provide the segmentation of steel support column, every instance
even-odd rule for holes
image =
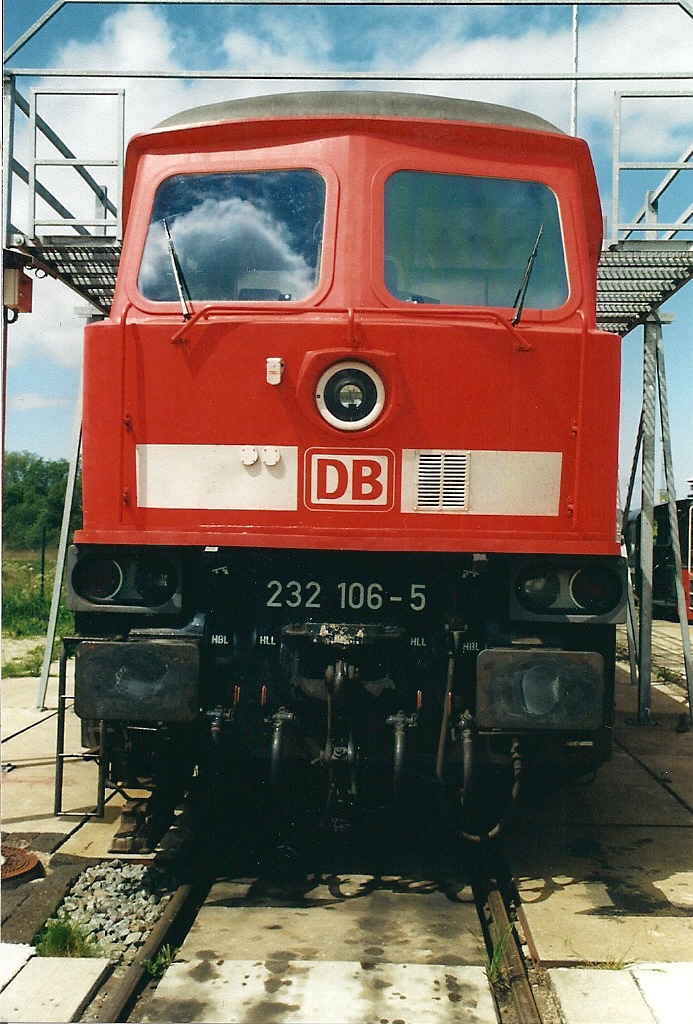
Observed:
[[[655,427],[656,403],[658,397],[668,509],[669,539],[673,554],[679,622],[680,622],[690,718],[693,707],[693,663],[687,617],[687,601],[683,586],[682,565],[671,442],[661,318],[655,314],[650,316],[644,326],[642,409],[623,521],[624,537],[638,460],[641,453],[641,501],[638,579],[639,623],[637,639],[629,621],[628,635],[631,673],[637,660],[638,705],[637,720],[639,724],[652,724],[651,707],[653,601],[654,498],[655,488]]]
[[[71,454],[67,481],[54,583],[42,665],[41,675],[38,689],[36,706],[38,710],[45,711],[45,702],[52,657],[52,652],[57,630],[57,623],[64,571],[66,562],[70,525],[70,518],[73,505],[81,447],[82,427],[82,371],[80,377],[77,395]]]
[[[654,528],[655,453],[656,350],[658,338],[661,338],[661,325],[658,318],[649,317],[644,326],[643,381],[642,402],[642,446],[641,493],[639,600],[640,604],[639,635],[638,710],[637,719],[640,724],[651,724],[652,627],[653,617],[653,550]]]
[[[693,716],[693,663],[687,617],[687,596],[684,591],[682,569],[681,542],[679,532],[669,418],[662,330],[660,324],[657,336],[656,349],[657,377],[658,381],[660,417],[670,532],[669,536],[673,551],[678,614],[681,631],[689,708],[689,721]]]

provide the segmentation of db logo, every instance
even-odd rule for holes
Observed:
[[[307,507],[317,509],[331,507],[388,510],[393,504],[394,470],[394,452],[387,450],[309,449],[306,453],[306,471],[305,498]]]

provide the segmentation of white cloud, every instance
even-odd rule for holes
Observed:
[[[52,279],[34,279],[33,312],[19,315],[17,322],[10,326],[8,332],[8,365],[12,368],[27,360],[34,362],[36,379],[41,377],[44,361],[48,360],[60,367],[72,370],[81,364],[82,334],[86,316],[77,314],[74,310],[86,308],[83,299]]]
[[[641,7],[625,6],[607,9],[583,21],[579,35],[579,70],[586,73],[652,72],[658,78],[634,83],[629,81],[581,82],[578,87],[579,123],[583,131],[612,129],[615,90],[656,91],[690,88],[690,83],[666,79],[666,72],[690,71],[693,48],[693,20],[675,6]],[[553,28],[545,20],[530,19],[525,32],[504,32],[498,19],[485,37],[470,38],[463,22],[458,33],[441,40],[439,34],[429,40],[423,32],[408,38],[403,47],[385,39],[372,62],[379,70],[410,71],[415,74],[569,74],[572,69],[572,29],[564,18],[561,27]],[[503,103],[538,113],[565,129],[569,128],[571,83],[519,81],[480,82],[466,81],[455,83],[437,82],[431,91]],[[650,101],[629,101],[624,120],[624,145],[639,153],[661,151],[671,146],[680,130],[682,112],[674,103],[663,104],[653,118]],[[414,92],[424,88],[418,83],[404,86]],[[692,126],[689,99],[688,136]]]
[[[65,398],[50,397],[40,394],[32,392],[24,392],[8,397],[7,404],[8,409],[14,412],[34,412],[42,410],[65,407],[72,407],[72,401]]]
[[[173,69],[172,53],[174,46],[167,22],[163,14],[145,6],[125,8],[105,18],[99,39],[87,44],[73,41],[69,42],[61,49],[56,66],[65,68],[102,70],[106,68],[117,70],[167,71]]]
[[[224,36],[222,44],[230,66],[236,71],[254,73],[261,69],[290,73],[296,71],[309,72],[323,70],[332,63],[337,42],[328,30],[325,18],[317,11],[303,13],[299,21],[276,11],[262,13],[258,19],[255,33],[239,30],[232,30]],[[286,88],[286,83],[276,83],[279,89]]]

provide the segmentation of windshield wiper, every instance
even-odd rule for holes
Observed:
[[[540,241],[544,227],[543,221],[539,228],[539,230],[532,251],[528,259],[524,275],[513,304],[516,311],[511,324],[516,327],[520,321],[526,296],[537,255]]]
[[[163,217],[162,222],[167,238],[168,249],[178,294],[182,309],[184,320],[189,320],[191,315],[187,300],[190,300],[190,293],[186,283],[168,225],[167,220]]]

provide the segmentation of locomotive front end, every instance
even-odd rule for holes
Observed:
[[[104,722],[109,773],[120,782],[153,778],[166,813],[195,773],[207,789],[266,793],[281,807],[310,802],[326,824],[344,819],[354,805],[426,797],[431,787],[466,795],[473,762],[584,772],[610,753],[615,625],[624,609],[625,577],[615,531],[619,340],[595,328],[595,281],[602,220],[587,147],[528,114],[487,105],[425,97],[351,93],[278,97],[216,105],[185,113],[130,144],[126,178],[127,229],[111,318],[88,328],[85,353],[84,522],[68,565],[69,598],[81,636],[76,665],[77,711],[86,723]]]

